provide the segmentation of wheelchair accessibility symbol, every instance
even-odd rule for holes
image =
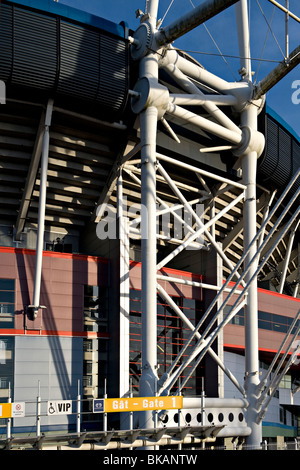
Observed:
[[[54,401],[48,402],[47,413],[49,415],[67,414],[71,414],[72,412],[72,401],[70,400],[64,400],[60,401]]]
[[[48,415],[51,415],[56,413],[56,411],[54,407],[53,406],[52,402],[51,401],[48,409]]]

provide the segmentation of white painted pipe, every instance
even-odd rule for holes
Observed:
[[[169,75],[187,92],[192,94],[197,95],[205,101],[202,104],[203,108],[221,125],[228,129],[241,135],[241,131],[235,123],[222,111],[217,107],[215,103],[209,100],[205,99],[204,93],[182,72],[174,65],[169,64],[164,68]]]
[[[251,94],[246,83],[240,82],[229,82],[215,75],[207,70],[179,55],[176,49],[170,48],[163,57],[159,58],[159,66],[164,67],[168,65],[174,65],[187,76],[193,79],[200,84],[208,85],[212,89],[224,94],[234,95],[239,102],[243,102],[250,98]]]
[[[228,184],[243,190],[246,187],[243,184],[220,176],[197,167],[186,163],[184,162],[162,154],[157,152],[157,159],[160,160],[165,161],[174,165],[177,166],[184,168],[193,172],[196,174],[202,175],[213,179],[223,183]]]
[[[156,42],[160,45],[169,44],[180,37],[211,18],[215,16],[230,6],[236,3],[239,0],[208,0],[203,3],[187,13],[159,31],[156,35]]]
[[[193,113],[189,111],[174,104],[170,103],[168,107],[166,112],[185,122],[189,124],[197,127],[209,133],[213,134],[234,144],[238,145],[242,143],[242,132],[239,128],[239,132],[228,129],[207,119]]]
[[[156,146],[158,111],[155,106],[150,106],[140,113],[141,145],[141,193],[142,215],[141,225],[142,235],[141,255],[142,265],[141,279],[142,283],[142,366],[139,390],[140,396],[155,396],[157,383],[157,315],[156,272],[156,170],[155,166],[156,160]],[[150,78],[152,85],[158,84],[158,61],[156,52],[149,51],[147,55],[140,60],[139,67],[139,78]],[[153,32],[156,28],[158,5],[158,0],[150,0],[147,4],[148,24]],[[144,411],[139,413],[139,426],[149,428],[154,427],[153,414],[149,411]]]
[[[49,147],[50,136],[49,127],[51,123],[53,105],[53,101],[49,100],[47,107],[45,121],[45,127],[42,146],[41,168],[39,196],[38,222],[37,235],[36,252],[35,275],[34,282],[33,305],[32,305],[34,318],[37,316],[40,305],[41,273],[42,275],[42,262],[44,243],[45,216],[46,206],[47,176],[48,167]]]
[[[180,106],[184,105],[189,106],[199,106],[204,104],[208,102],[208,101],[220,106],[233,106],[237,105],[238,101],[236,97],[232,95],[216,95],[210,94],[208,95],[203,93],[202,95],[198,94],[170,94],[169,98],[170,102]]]
[[[205,409],[208,408],[228,408],[239,409],[248,408],[249,404],[246,399],[234,398],[224,398],[204,397],[204,405]],[[203,407],[203,397],[183,397],[183,409],[195,409]]]

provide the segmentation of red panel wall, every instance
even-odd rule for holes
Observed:
[[[29,331],[41,330],[49,332],[63,332],[71,334],[83,333],[84,284],[106,286],[108,282],[108,262],[104,259],[98,257],[50,252],[44,252],[43,257],[40,304],[47,308],[41,310],[35,320],[31,320],[24,312],[24,307],[32,304],[35,269],[35,251],[1,247],[0,252],[0,278],[11,278],[16,280],[15,317],[15,330],[21,330],[25,328]]]
[[[295,299],[289,296],[258,288],[258,310],[292,318],[294,318],[300,309],[300,299]],[[259,329],[259,350],[269,352],[277,352],[285,336],[284,333],[263,329]],[[229,324],[224,329],[224,346],[231,347],[244,348],[244,327],[242,326]]]

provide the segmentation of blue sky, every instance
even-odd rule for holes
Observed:
[[[227,80],[234,81],[239,79],[238,71],[240,67],[235,18],[235,7],[231,6],[225,11],[176,41],[175,46],[190,52],[205,68]],[[283,60],[285,52],[285,14],[267,0],[249,0],[250,14],[252,68],[255,73],[253,80],[258,81],[274,68],[278,62]],[[300,86],[300,65],[291,72],[267,94],[267,103],[300,137],[300,93],[296,93]],[[139,8],[144,11],[147,0],[59,0],[59,2],[91,13],[117,23],[125,20],[134,31],[139,25],[139,21],[135,15],[135,11]],[[159,18],[163,19],[163,25],[166,25],[203,2],[205,0],[160,0],[159,11]],[[290,52],[300,44],[300,24],[293,19],[289,19],[289,48]],[[300,18],[300,0],[289,0],[290,10]],[[285,0],[277,0],[280,4],[285,5]],[[292,101],[293,95],[295,100],[297,104]],[[219,56],[221,51],[223,57]]]

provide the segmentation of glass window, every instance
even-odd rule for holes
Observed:
[[[280,422],[286,425],[287,423],[286,409],[280,406],[279,412],[280,418]]]
[[[11,279],[0,279],[0,328],[14,328],[14,323],[15,301],[15,280]]]
[[[242,307],[232,319],[230,322],[231,324],[243,326],[244,324],[244,310]],[[224,311],[224,316],[228,314],[231,308],[230,306],[225,306]]]
[[[130,292],[130,311],[137,312],[141,312],[141,291],[133,289]]]
[[[285,375],[282,379],[279,385],[279,388],[284,388],[291,389],[292,387],[292,382],[291,375]]]
[[[90,331],[101,332],[103,333],[107,331],[107,305],[108,301],[107,294],[107,287],[90,286],[84,286],[84,327],[85,331]]]
[[[258,311],[258,328],[262,329],[274,331],[282,333],[286,333],[293,320],[293,318],[282,316],[284,315],[278,315],[263,311]],[[231,321],[231,324],[240,325],[244,325],[245,321],[244,320],[244,314],[243,310],[240,310]],[[224,309],[225,314],[228,313],[230,307],[226,306]],[[295,327],[292,333],[295,333],[297,325]]]
[[[94,421],[99,421],[99,416],[95,416],[92,411],[92,399],[103,395],[104,391],[104,382],[107,375],[107,364],[108,360],[107,343],[107,338],[101,338],[101,333],[106,333],[108,328],[108,291],[107,287],[94,286],[90,285],[84,285],[84,331],[99,333],[95,338],[85,338],[83,341],[83,395],[84,399],[83,403],[84,421],[87,425]]]
[[[272,330],[272,316],[271,314],[267,312],[259,311],[258,314],[258,328],[270,330]]]
[[[172,363],[187,340],[190,337],[191,331],[163,298],[158,295],[157,300],[157,349],[158,375],[161,376],[168,368]],[[138,392],[140,373],[141,375],[141,337],[142,333],[141,312],[141,291],[131,289],[130,292],[131,309],[130,314],[130,374],[132,382],[132,386],[134,394]],[[196,299],[190,299],[177,296],[173,296],[172,299],[178,306],[192,323],[196,324],[201,316],[202,312],[202,304]],[[195,371],[186,385],[185,392],[195,387],[196,381],[196,374]],[[188,347],[181,361],[185,360],[190,353],[196,340]],[[185,376],[185,371],[181,379],[181,382]],[[177,390],[178,383],[174,386]]]
[[[286,333],[288,328],[287,321],[287,317],[280,315],[272,315],[273,319],[273,331],[281,332]]]

